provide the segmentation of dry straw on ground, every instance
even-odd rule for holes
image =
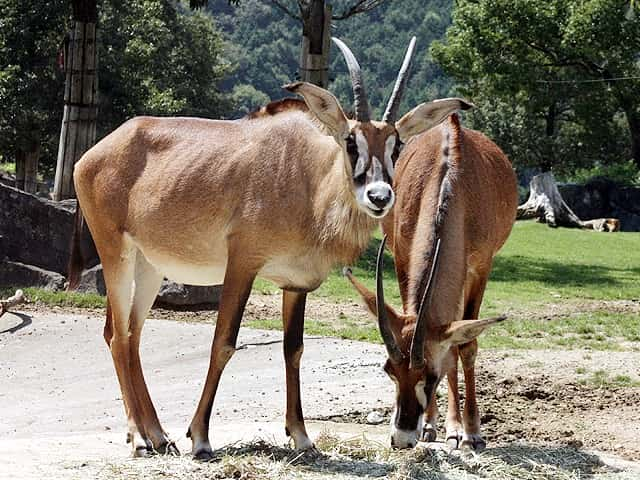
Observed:
[[[418,449],[411,451],[395,451],[362,437],[344,440],[325,432],[315,441],[319,450],[301,453],[260,440],[245,444],[232,445],[219,450],[215,461],[208,463],[195,462],[187,455],[179,457],[157,456],[145,459],[130,459],[83,466],[83,474],[93,469],[95,478],[110,480],[115,479],[170,479],[180,480],[227,479],[250,480],[310,479],[327,478],[342,480],[366,477],[396,480],[492,479],[545,480],[575,480],[587,478],[614,480],[631,479],[635,475],[615,471],[605,466],[597,456],[568,447],[516,444],[488,449],[480,455],[451,453],[441,450]]]

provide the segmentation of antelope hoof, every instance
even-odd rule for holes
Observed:
[[[294,444],[294,448],[296,451],[300,451],[315,450],[315,447],[313,443],[305,432],[298,431],[285,427],[285,431],[286,435],[293,439]]]
[[[153,452],[153,450],[145,446],[147,445],[136,445],[132,450],[132,457],[137,458],[146,458],[152,456]]]
[[[166,441],[157,446],[155,450],[158,454],[174,456],[180,456],[180,453],[174,441]]]
[[[200,461],[203,462],[210,462],[214,460],[214,454],[212,450],[210,449],[201,449],[199,450],[194,452],[193,455],[194,460]]]
[[[458,449],[461,443],[462,439],[462,435],[460,432],[453,430],[455,431],[447,432],[446,441],[447,446],[452,450]]]
[[[460,448],[463,452],[480,452],[486,448],[486,442],[480,434],[468,434],[464,433]]]
[[[422,434],[420,440],[422,442],[435,442],[437,437],[437,433],[435,427],[429,424],[427,424],[423,429]]]
[[[126,443],[132,443],[132,457],[137,458],[143,458],[151,456],[153,453],[153,448],[151,442],[146,440],[136,431],[135,433],[129,432],[127,434]]]

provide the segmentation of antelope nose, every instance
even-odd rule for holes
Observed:
[[[392,190],[388,187],[376,187],[368,190],[367,192],[367,196],[371,203],[377,207],[381,209],[385,208],[390,201],[392,197]]]

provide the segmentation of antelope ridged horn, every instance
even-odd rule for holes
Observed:
[[[343,54],[349,70],[354,96],[354,103],[356,120],[360,122],[370,122],[370,109],[364,84],[361,68],[352,52],[343,41],[332,36],[332,41],[336,44]]]
[[[428,309],[431,301],[433,281],[437,270],[441,241],[438,237],[436,244],[432,263],[426,287],[419,307],[414,334],[411,345],[410,354],[410,368],[418,369],[424,367],[424,343],[426,335],[426,318]]]
[[[391,95],[385,112],[382,119],[383,122],[391,123],[395,122],[404,91],[406,87],[409,76],[409,71],[413,57],[413,55],[415,48],[416,38],[414,35],[410,42],[401,67],[399,71],[393,91]]]
[[[390,327],[385,305],[384,296],[382,275],[384,251],[387,237],[386,234],[381,242],[377,258],[376,273],[376,303],[378,323],[381,336],[385,345],[390,359],[395,363],[400,363],[404,357],[396,342],[392,331]]]

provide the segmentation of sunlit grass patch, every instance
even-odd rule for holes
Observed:
[[[579,348],[588,348],[596,350],[626,350],[634,347],[629,342],[636,342],[640,336],[640,315],[596,311],[587,313],[547,319],[535,319],[513,318],[487,329],[480,337],[480,344],[485,347],[492,348],[528,348],[533,349],[562,348],[566,349]]]
[[[601,369],[590,372],[583,368],[579,373],[578,368],[575,372],[579,374],[578,383],[584,385],[590,385],[598,388],[617,387],[640,387],[640,382],[632,379],[630,376],[622,374],[611,376],[609,372]]]
[[[41,288],[28,287],[22,289],[29,303],[40,304],[50,306],[88,308],[106,308],[106,297],[98,294],[92,293],[57,291],[46,290]],[[0,297],[7,297],[14,294],[15,289],[0,289]]]
[[[343,316],[336,321],[334,320],[328,321],[308,319],[305,320],[305,335],[328,336],[359,341],[366,341],[376,343],[381,343],[381,339],[377,327],[373,324],[363,324],[354,320]],[[282,319],[261,319],[247,321],[244,325],[248,327],[253,328],[272,330],[282,330]]]

